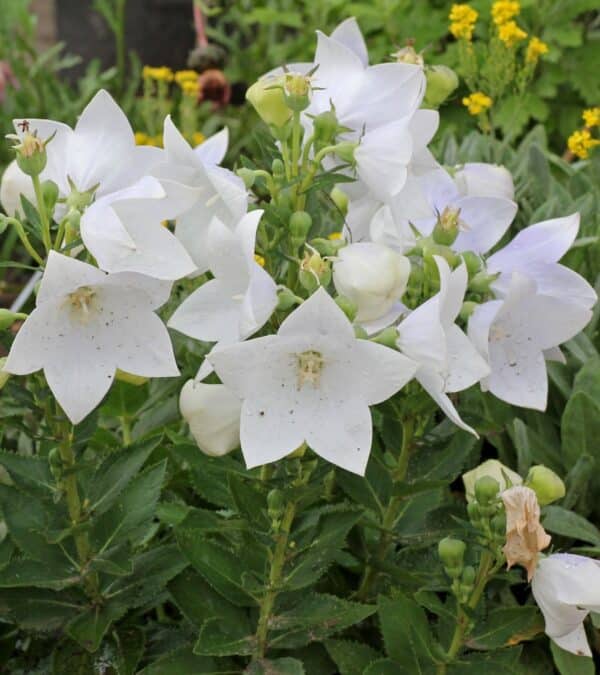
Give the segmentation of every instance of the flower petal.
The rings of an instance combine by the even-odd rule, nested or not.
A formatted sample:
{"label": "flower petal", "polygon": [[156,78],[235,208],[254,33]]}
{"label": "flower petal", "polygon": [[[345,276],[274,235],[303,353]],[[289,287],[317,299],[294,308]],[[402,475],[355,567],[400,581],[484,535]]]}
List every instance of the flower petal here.
{"label": "flower petal", "polygon": [[330,37],[344,45],[354,53],[360,60],[365,68],[368,64],[368,53],[366,44],[355,17],[349,17],[343,21],[335,28]]}
{"label": "flower petal", "polygon": [[226,126],[222,130],[206,139],[199,145],[193,149],[195,156],[205,165],[217,165],[221,163],[226,154],[229,142],[229,132]]}
{"label": "flower petal", "polygon": [[354,340],[354,331],[352,325],[343,312],[327,292],[321,286],[311,297],[306,300],[283,321],[278,331],[278,335],[283,337],[302,336],[333,336],[340,341],[340,348],[342,340]]}

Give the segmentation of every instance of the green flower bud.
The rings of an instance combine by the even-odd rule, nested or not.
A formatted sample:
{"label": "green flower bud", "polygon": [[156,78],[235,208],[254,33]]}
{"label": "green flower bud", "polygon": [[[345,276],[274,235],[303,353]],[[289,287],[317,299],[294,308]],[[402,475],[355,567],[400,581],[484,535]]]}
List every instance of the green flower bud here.
{"label": "green flower bud", "polygon": [[267,496],[267,509],[268,515],[272,522],[274,527],[278,528],[280,519],[285,507],[285,500],[282,491],[276,488],[270,491]]}
{"label": "green flower bud", "polygon": [[339,124],[334,110],[328,110],[314,117],[313,124],[315,145],[317,149],[330,145],[334,142],[339,130]]}
{"label": "green flower bud", "polygon": [[449,568],[462,568],[466,546],[464,541],[450,537],[446,537],[439,542],[438,547],[438,554],[440,559],[444,565]]}
{"label": "green flower bud", "polygon": [[496,459],[491,459],[484,462],[477,467],[465,473],[462,477],[465,488],[467,502],[473,501],[475,497],[475,484],[478,479],[484,476],[488,476],[494,478],[500,486],[500,491],[503,491],[509,487],[522,484],[522,480],[521,476],[504,465]]}
{"label": "green flower bud", "polygon": [[491,284],[495,281],[499,274],[489,274],[484,271],[480,271],[470,279],[468,287],[470,291],[477,293],[489,293]]}
{"label": "green flower bud", "polygon": [[346,141],[336,144],[336,154],[344,161],[350,164],[354,164],[354,153],[358,144],[354,142]]}
{"label": "green flower bud", "polygon": [[79,191],[71,179],[68,177],[68,181],[71,191],[65,202],[70,211],[75,211],[80,214],[84,212],[87,207],[92,203],[96,191],[99,186],[99,183],[84,191]]}
{"label": "green flower bud", "polygon": [[504,510],[494,516],[491,521],[491,527],[493,532],[503,539],[505,538],[506,534],[506,514]]}
{"label": "green flower bud", "polygon": [[468,565],[463,568],[462,577],[462,583],[469,588],[473,586],[476,578],[476,569],[472,566]]}
{"label": "green flower bud", "polygon": [[530,468],[529,472],[525,481],[525,486],[533,489],[541,506],[547,505],[565,496],[565,484],[557,474],[550,469],[542,465],[537,465]]}
{"label": "green flower bud", "polygon": [[12,312],[8,309],[0,308],[0,330],[5,330],[11,327],[16,321],[23,320],[27,318],[27,314],[21,313],[16,313]]}
{"label": "green flower bud", "polygon": [[59,196],[59,192],[58,187],[53,181],[47,180],[41,184],[44,203],[46,208],[49,213],[53,213],[56,204]]}
{"label": "green flower bud", "polygon": [[474,486],[475,496],[480,505],[488,505],[496,499],[500,491],[500,486],[497,480],[490,476],[483,476],[476,481]]}
{"label": "green flower bud", "polygon": [[3,368],[7,360],[7,357],[2,357],[0,360],[0,390],[2,389],[11,377],[10,373],[4,372]]}
{"label": "green flower bud", "polygon": [[457,88],[459,84],[458,76],[452,69],[444,65],[436,65],[426,68],[425,72],[427,84],[424,100],[425,107],[432,108],[438,108]]}
{"label": "green flower bud", "polygon": [[353,322],[356,316],[358,309],[356,303],[346,296],[342,295],[338,295],[335,299],[336,304],[340,307],[350,321]]}
{"label": "green flower bud", "polygon": [[348,197],[345,192],[336,186],[331,190],[330,196],[332,200],[341,213],[345,216],[348,211],[348,204],[349,202]]}
{"label": "green flower bud", "polygon": [[460,317],[463,321],[467,321],[473,313],[478,306],[478,303],[470,301],[467,301],[462,304],[460,312]]}
{"label": "green flower bud", "polygon": [[265,77],[260,79],[249,88],[246,93],[246,98],[254,108],[264,122],[275,127],[283,127],[290,118],[292,113],[286,102],[283,88],[285,75],[283,75]]}
{"label": "green flower bud", "polygon": [[48,460],[51,472],[56,481],[61,478],[63,470],[63,464],[59,449],[56,447],[51,449],[48,455]]}
{"label": "green flower bud", "polygon": [[284,164],[282,160],[278,158],[275,158],[272,163],[271,170],[273,177],[276,182],[281,182],[285,177],[285,168]]}
{"label": "green flower bud", "polygon": [[246,168],[241,168],[236,171],[237,174],[244,182],[245,187],[249,190],[254,184],[256,176],[254,172],[250,169]]}
{"label": "green flower bud", "polygon": [[278,304],[276,309],[282,311],[286,311],[298,304],[301,304],[302,299],[295,295],[289,288],[285,287],[281,287],[277,292],[278,298]]}
{"label": "green flower bud", "polygon": [[297,211],[292,214],[289,221],[290,233],[296,239],[302,240],[302,244],[305,241],[312,225],[312,219],[309,213],[305,211]]}
{"label": "green flower bud", "polygon": [[467,511],[470,521],[474,524],[478,524],[481,520],[481,512],[479,506],[476,501],[472,501],[467,504]]}

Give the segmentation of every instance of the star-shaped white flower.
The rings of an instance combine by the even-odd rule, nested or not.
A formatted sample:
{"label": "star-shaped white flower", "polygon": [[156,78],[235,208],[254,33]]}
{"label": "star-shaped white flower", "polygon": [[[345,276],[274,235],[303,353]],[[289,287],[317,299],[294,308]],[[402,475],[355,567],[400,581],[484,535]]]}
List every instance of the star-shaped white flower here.
{"label": "star-shaped white flower", "polygon": [[409,314],[399,325],[397,347],[418,364],[415,378],[446,414],[456,425],[476,435],[475,431],[462,420],[447,394],[464,390],[478,382],[490,372],[489,367],[466,335],[455,323],[461,308],[468,281],[468,273],[463,263],[453,272],[443,258],[435,255],[440,277],[440,291]]}
{"label": "star-shaped white flower", "polygon": [[522,230],[504,247],[492,255],[487,261],[486,266],[489,273],[500,275],[492,285],[492,289],[498,296],[503,297],[508,293],[513,272],[518,272],[535,281],[539,293],[562,299],[567,302],[576,303],[589,310],[597,301],[597,296],[594,290],[586,280],[574,271],[557,263],[571,247],[578,233],[580,220],[579,212],[569,216],[552,219],[532,225]]}
{"label": "star-shaped white flower", "polygon": [[[71,193],[70,180],[81,193],[97,185],[96,198],[125,188],[149,173],[152,167],[161,161],[163,151],[158,148],[136,145],[134,133],[126,116],[119,106],[105,90],[100,90],[82,112],[74,129],[62,123],[50,120],[28,119],[30,130],[37,130],[37,135],[44,140],[54,134],[54,138],[47,146],[47,164],[41,178],[55,181],[63,198]],[[15,120],[16,133],[22,133],[22,120]]]}
{"label": "star-shaped white flower", "polygon": [[368,461],[372,438],[372,423],[369,406],[386,400],[407,383],[413,375],[416,367],[412,361],[392,349],[364,340],[356,340],[351,323],[325,290],[321,288],[283,321],[277,334],[251,340],[213,351],[208,357],[223,383],[243,400],[241,422],[241,446],[248,468],[282,459],[305,442],[321,457],[347,470],[363,475]]}
{"label": "star-shaped white flower", "polygon": [[183,137],[168,116],[165,120],[163,133],[166,162],[153,169],[152,174],[159,178],[175,181],[198,190],[198,197],[194,204],[177,217],[175,234],[185,247],[196,265],[200,274],[206,272],[210,266],[210,258],[207,252],[208,228],[214,216],[228,227],[233,228],[247,211],[248,197],[243,180],[227,169],[218,166],[227,149],[228,135],[225,129],[193,149]]}
{"label": "star-shaped white flower", "polygon": [[163,225],[163,221],[173,219],[191,207],[197,200],[197,190],[166,180],[160,181],[147,175],[129,187],[97,199],[84,213],[81,219],[80,231],[84,244],[96,259],[100,268],[108,272],[134,272],[165,280],[177,280],[196,271],[195,264],[180,241]]}
{"label": "star-shaped white flower", "polygon": [[490,375],[481,381],[482,389],[488,390],[500,399],[515,405],[542,410],[546,408],[548,386],[544,352],[556,347],[579,333],[589,321],[592,315],[590,310],[577,303],[569,302],[538,292],[535,282],[514,271],[510,287],[504,300],[495,300],[479,305],[469,319],[468,335],[482,356],[487,359],[491,369]]}
{"label": "star-shaped white flower", "polygon": [[50,388],[72,423],[77,424],[98,405],[110,387],[117,369],[145,377],[173,377],[179,374],[167,329],[154,311],[168,300],[171,284],[133,273],[106,274],[93,266],[51,251],[40,287],[35,308],[17,334],[4,367],[4,371],[17,375],[24,375],[43,369]]}
{"label": "star-shaped white flower", "polygon": [[213,218],[207,236],[207,251],[210,261],[210,268],[214,278],[198,288],[179,306],[168,323],[170,327],[198,340],[228,344],[245,339],[261,328],[269,319],[278,303],[276,284],[268,273],[255,261],[254,254],[256,231],[263,211],[255,210],[243,216],[233,232],[217,218]]}
{"label": "star-shaped white flower", "polygon": [[559,553],[540,559],[532,580],[532,593],[544,616],[546,633],[559,647],[576,655],[592,656],[583,624],[584,619],[591,612],[600,612],[600,561],[579,555]]}
{"label": "star-shaped white flower", "polygon": [[407,213],[408,218],[423,235],[429,235],[433,230],[439,218],[444,218],[445,214],[455,215],[458,220],[459,233],[452,245],[453,249],[460,252],[469,251],[484,253],[497,243],[509,227],[517,212],[517,203],[503,197],[478,196],[462,195],[453,179],[443,169],[429,173],[422,178],[427,199],[431,213],[426,217],[416,218]]}

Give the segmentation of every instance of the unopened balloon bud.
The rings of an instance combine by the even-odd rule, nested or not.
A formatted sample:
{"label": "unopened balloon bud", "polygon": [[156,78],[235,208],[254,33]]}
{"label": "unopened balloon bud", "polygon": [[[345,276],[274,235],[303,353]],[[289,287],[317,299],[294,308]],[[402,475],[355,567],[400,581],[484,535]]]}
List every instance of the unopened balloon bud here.
{"label": "unopened balloon bud", "polygon": [[246,188],[249,189],[253,187],[256,177],[255,172],[250,169],[246,168],[241,168],[236,171],[238,176],[242,179]]}
{"label": "unopened balloon bud", "polygon": [[339,130],[339,124],[334,108],[315,116],[313,120],[314,138],[315,147],[319,150],[323,147],[330,145],[334,142]]}
{"label": "unopened balloon bud", "polygon": [[500,491],[500,486],[497,480],[490,476],[483,476],[476,481],[474,486],[475,496],[479,504],[485,506],[495,501]]}
{"label": "unopened balloon bud", "polygon": [[283,75],[263,77],[253,84],[246,92],[246,98],[251,104],[264,122],[277,128],[283,127],[290,118],[292,113],[286,102],[283,85],[285,76]]}
{"label": "unopened balloon bud", "polygon": [[425,72],[427,84],[426,91],[423,102],[425,107],[437,109],[441,104],[445,102],[448,98],[457,88],[459,84],[459,80],[457,74],[450,68],[444,65],[435,65],[427,67]]}
{"label": "unopened balloon bud", "polygon": [[438,555],[447,572],[451,577],[455,578],[461,575],[466,549],[466,545],[464,541],[450,537],[446,537],[439,542],[438,547]]}
{"label": "unopened balloon bud", "polygon": [[348,197],[345,192],[336,186],[331,190],[330,196],[335,205],[344,216],[348,213],[348,205],[349,201]]}
{"label": "unopened balloon bud", "polygon": [[524,484],[535,491],[540,506],[545,506],[565,496],[565,484],[557,474],[547,467],[542,465],[531,466]]}

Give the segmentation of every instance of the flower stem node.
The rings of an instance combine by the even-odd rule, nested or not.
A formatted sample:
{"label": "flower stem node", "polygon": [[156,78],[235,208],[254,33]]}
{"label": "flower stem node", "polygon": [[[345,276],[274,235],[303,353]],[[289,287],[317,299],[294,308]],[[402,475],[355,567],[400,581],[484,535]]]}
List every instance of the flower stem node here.
{"label": "flower stem node", "polygon": [[437,222],[432,234],[434,242],[443,246],[449,246],[453,244],[459,233],[461,221],[460,218],[460,209],[452,206],[446,206],[442,212],[438,216]]}
{"label": "flower stem node", "polygon": [[495,501],[500,491],[500,484],[496,479],[490,476],[483,476],[475,482],[474,489],[476,500],[482,507],[490,504]]}
{"label": "flower stem node", "polygon": [[16,321],[23,320],[27,318],[27,314],[21,313],[16,313],[4,308],[0,308],[0,330],[5,330],[11,327]]}
{"label": "flower stem node", "polygon": [[458,87],[459,83],[458,77],[454,70],[442,64],[438,64],[427,68],[425,72],[426,78],[426,91],[424,99],[424,105],[428,108],[436,109],[446,101]]}
{"label": "flower stem node", "polygon": [[464,541],[450,537],[446,537],[439,542],[438,547],[438,553],[439,557],[442,562],[447,573],[452,578],[457,578],[461,576],[463,565],[464,557],[466,550],[466,545]]}
{"label": "flower stem node", "polygon": [[565,496],[565,484],[557,474],[545,466],[541,465],[531,467],[525,481],[524,485],[534,490],[540,505],[545,506]]}
{"label": "flower stem node", "polygon": [[310,75],[294,72],[285,73],[283,86],[285,101],[288,108],[295,112],[302,112],[310,105],[311,91],[311,84]]}
{"label": "flower stem node", "polygon": [[346,296],[342,295],[338,295],[335,299],[336,303],[352,323],[356,317],[358,311],[358,307],[356,303],[352,300]]}

